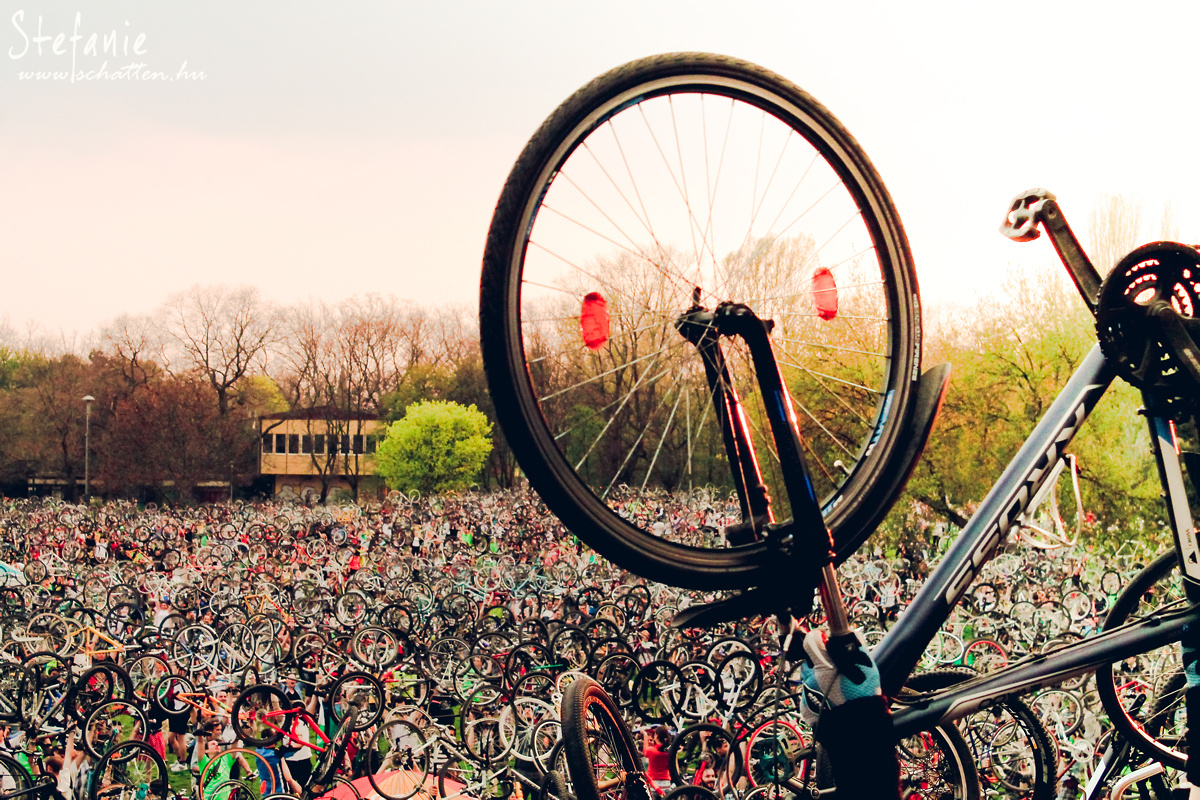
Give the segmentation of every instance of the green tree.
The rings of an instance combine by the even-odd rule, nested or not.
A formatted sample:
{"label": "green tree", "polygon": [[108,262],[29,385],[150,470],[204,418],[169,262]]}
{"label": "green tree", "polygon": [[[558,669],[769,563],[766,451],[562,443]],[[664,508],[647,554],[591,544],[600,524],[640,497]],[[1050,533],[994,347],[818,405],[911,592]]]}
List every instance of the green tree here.
{"label": "green tree", "polygon": [[492,449],[491,434],[492,425],[474,405],[465,406],[449,401],[427,401],[410,404],[404,417],[388,427],[386,438],[379,445],[376,456],[377,471],[391,488],[405,491],[418,490],[423,493],[452,491],[468,487],[474,480],[486,462]]}

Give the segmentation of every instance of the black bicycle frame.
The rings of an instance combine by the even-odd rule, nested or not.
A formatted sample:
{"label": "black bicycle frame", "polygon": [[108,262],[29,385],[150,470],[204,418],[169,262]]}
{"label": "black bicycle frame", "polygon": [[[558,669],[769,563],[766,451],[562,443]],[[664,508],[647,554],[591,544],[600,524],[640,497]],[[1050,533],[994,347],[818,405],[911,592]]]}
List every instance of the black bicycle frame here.
{"label": "black bicycle frame", "polygon": [[[1097,344],[1086,356],[906,610],[873,652],[885,694],[896,698],[927,647],[1018,520],[1026,512],[1115,376]],[[1200,603],[1188,608],[1128,624],[936,692],[922,695],[917,701],[894,711],[893,724],[898,738],[957,720],[999,699],[1056,684],[1114,662],[1181,640],[1186,628],[1200,624]],[[1200,553],[1182,474],[1175,430],[1171,420],[1147,414],[1153,446],[1186,588],[1192,598],[1200,587]],[[792,495],[793,508],[806,505],[803,490]],[[765,355],[758,374],[775,377]],[[786,402],[786,392],[771,384],[781,402]],[[777,412],[782,421],[793,422],[785,413]],[[785,450],[796,446],[785,438]],[[790,528],[794,520],[782,524]]]}
{"label": "black bicycle frame", "polygon": [[[741,483],[738,487],[744,514],[750,513],[754,533],[765,532],[794,547],[808,539],[818,547],[806,551],[809,557],[823,551],[819,531],[825,529],[804,461],[794,414],[769,341],[770,322],[760,321],[746,306],[723,304],[712,311],[694,305],[676,324],[702,353],[713,397]],[[897,698],[928,646],[987,563],[1005,541],[1010,530],[1027,511],[1116,375],[1097,344],[1091,349],[897,622],[889,629],[873,653],[885,695]],[[1000,698],[1059,683],[1102,666],[1181,640],[1187,631],[1200,630],[1200,549],[1184,482],[1175,427],[1169,419],[1156,415],[1153,397],[1143,395],[1153,448],[1190,607],[1129,624],[927,695],[894,712],[894,728],[899,738],[959,719]],[[778,523],[770,522],[769,500],[761,491],[758,467],[736,396],[731,390],[718,339],[724,335],[741,337],[751,349],[794,518]],[[1090,308],[1095,309],[1093,271],[1058,214],[1052,236],[1073,276]],[[827,566],[821,588],[832,630],[844,624],[843,611],[832,568]]]}
{"label": "black bicycle frame", "polygon": [[1097,344],[1086,357],[947,551],[939,565],[925,582],[905,613],[887,633],[873,654],[880,671],[884,693],[895,696],[927,647],[983,567],[1005,540],[1009,529],[1025,511],[1114,377]]}

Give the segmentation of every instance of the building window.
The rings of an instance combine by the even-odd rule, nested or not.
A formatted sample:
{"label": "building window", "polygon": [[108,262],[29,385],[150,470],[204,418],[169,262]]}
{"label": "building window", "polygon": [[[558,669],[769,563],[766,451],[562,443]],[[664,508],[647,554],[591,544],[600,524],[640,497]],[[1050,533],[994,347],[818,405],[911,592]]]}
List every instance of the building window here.
{"label": "building window", "polygon": [[340,438],[341,439],[340,446],[341,444],[340,451],[343,454],[350,454],[350,434],[342,434]]}
{"label": "building window", "polygon": [[364,450],[364,438],[361,434],[353,436],[353,452],[356,454],[362,454]]}
{"label": "building window", "polygon": [[371,454],[376,452],[377,444],[379,439],[379,435],[370,434],[366,436],[365,453]]}
{"label": "building window", "polygon": [[273,452],[273,438],[272,434],[262,434],[262,452],[268,454]]}
{"label": "building window", "polygon": [[313,435],[303,435],[301,438],[301,453],[308,454],[312,453],[313,439]]}
{"label": "building window", "polygon": [[300,452],[299,447],[299,434],[288,434],[288,454],[297,454]]}
{"label": "building window", "polygon": [[284,454],[287,452],[286,445],[286,434],[275,434],[275,445],[274,452],[280,454]]}
{"label": "building window", "polygon": [[325,451],[325,435],[321,434],[314,435],[314,447],[313,452],[316,454],[323,454]]}

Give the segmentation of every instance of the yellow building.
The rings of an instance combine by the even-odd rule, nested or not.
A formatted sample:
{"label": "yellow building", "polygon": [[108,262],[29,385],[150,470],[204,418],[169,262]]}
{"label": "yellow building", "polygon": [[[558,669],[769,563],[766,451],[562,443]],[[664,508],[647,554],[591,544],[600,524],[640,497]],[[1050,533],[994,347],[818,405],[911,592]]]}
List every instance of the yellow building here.
{"label": "yellow building", "polygon": [[378,443],[386,433],[386,424],[373,416],[349,417],[335,409],[321,407],[265,416],[260,419],[260,474],[274,476],[274,497],[280,500],[298,502],[322,497],[323,484],[327,487],[326,496],[328,500],[343,492],[353,495],[355,483],[359,500],[382,496],[386,492],[382,479],[374,474],[374,455]]}

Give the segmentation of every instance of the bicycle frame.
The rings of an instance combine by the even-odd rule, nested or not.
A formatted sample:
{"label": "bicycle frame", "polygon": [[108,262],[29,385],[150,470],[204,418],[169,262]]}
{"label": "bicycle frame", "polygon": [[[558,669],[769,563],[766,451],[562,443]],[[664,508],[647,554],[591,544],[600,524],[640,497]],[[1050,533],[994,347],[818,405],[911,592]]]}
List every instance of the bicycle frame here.
{"label": "bicycle frame", "polygon": [[[264,725],[274,731],[281,734],[291,743],[302,747],[307,746],[318,752],[323,753],[330,744],[331,740],[321,729],[318,723],[306,709],[299,707],[288,709],[281,709],[265,712],[261,719]],[[321,739],[323,744],[319,744],[298,737],[295,732],[301,720]],[[284,723],[286,727],[280,727],[271,721],[280,717],[285,717]]]}
{"label": "bicycle frame", "polygon": [[[1095,344],[945,554],[901,618],[889,630],[873,652],[884,694],[896,698],[926,649],[985,566],[1035,503],[1075,436],[1115,378],[1116,371]],[[1154,398],[1142,393],[1154,452],[1190,608],[1122,626],[1050,653],[1034,656],[970,681],[924,695],[893,713],[893,723],[897,739],[957,720],[1002,697],[1052,685],[1122,659],[1181,640],[1190,623],[1200,622],[1200,549],[1184,482],[1175,423],[1155,413]],[[793,570],[805,567],[801,556],[819,554],[824,527],[803,463],[794,413],[768,340],[771,323],[757,319],[746,307],[727,304],[710,311],[694,306],[677,321],[680,332],[696,346],[704,360],[715,407],[725,432],[730,462],[738,461],[740,476],[758,475],[755,456],[739,426],[745,425],[738,400],[728,389],[717,336],[741,336],[751,350],[772,429],[795,519],[775,524],[768,509],[755,504],[756,483],[739,481],[744,520],[752,535],[795,535],[797,545],[784,561]],[[1040,219],[1089,308],[1095,313],[1100,280],[1050,197]],[[831,564],[826,565],[820,589],[832,634],[846,631],[845,612]],[[865,539],[861,531],[848,531],[823,562],[835,561],[847,545]]]}
{"label": "bicycle frame", "polygon": [[[1020,516],[1114,377],[1097,345],[1081,364],[1060,395],[992,489],[908,609],[884,637],[872,655],[880,669],[882,689],[892,695],[898,692],[925,648]],[[1200,604],[1173,613],[1125,625],[1053,651],[1018,662],[977,679],[923,697],[919,705],[897,710],[893,718],[898,736],[958,719],[1001,697],[1053,685],[1101,666],[1180,640],[1186,625],[1200,621]],[[1168,420],[1150,415],[1148,420],[1184,579],[1190,594],[1200,583],[1200,568],[1191,513],[1186,500],[1174,427]]]}

